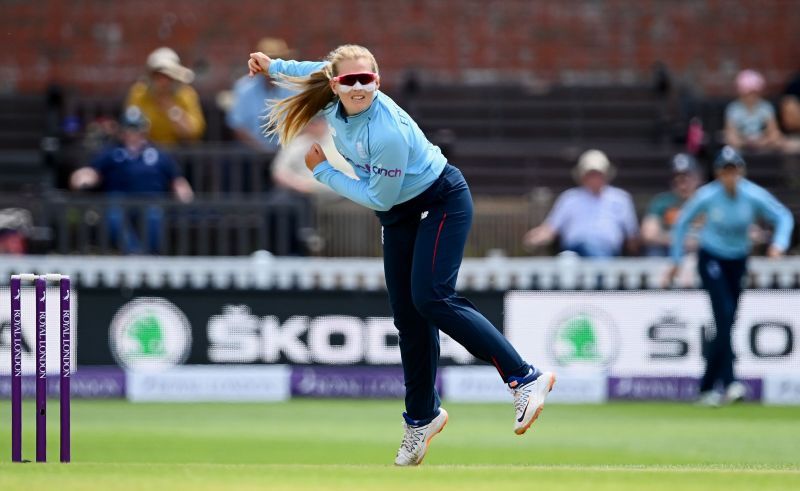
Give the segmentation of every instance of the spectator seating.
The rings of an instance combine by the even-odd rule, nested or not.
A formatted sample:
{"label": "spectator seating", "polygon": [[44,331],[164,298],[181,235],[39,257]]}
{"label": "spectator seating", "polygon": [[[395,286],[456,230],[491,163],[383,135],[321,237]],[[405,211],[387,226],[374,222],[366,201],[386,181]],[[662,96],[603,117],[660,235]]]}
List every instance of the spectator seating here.
{"label": "spectator seating", "polygon": [[46,132],[47,120],[47,109],[44,95],[7,95],[0,97],[0,176],[0,193],[40,190],[47,175],[42,146]]}
{"label": "spectator seating", "polygon": [[[539,222],[556,194],[574,185],[571,172],[579,153],[588,148],[599,148],[607,153],[618,170],[614,183],[632,193],[640,214],[653,194],[666,189],[670,176],[667,159],[682,148],[674,143],[673,101],[647,87],[555,87],[542,91],[520,86],[422,86],[402,97],[402,103],[434,142],[444,129],[453,141],[446,146],[448,159],[465,173],[476,199],[475,240],[468,245],[468,253],[480,255],[497,246],[512,255],[523,253],[516,238],[529,226]],[[269,205],[271,182],[269,168],[273,155],[254,152],[231,140],[222,112],[211,98],[202,99],[208,127],[204,143],[171,149],[183,172],[197,193],[197,202],[188,207],[167,205],[174,220],[164,225],[173,231],[165,235],[164,254],[241,254],[258,248],[258,241],[272,234],[268,225],[245,232],[249,214],[263,213]],[[100,117],[116,118],[121,109],[122,99],[81,95],[67,98],[59,109],[60,123],[53,124],[53,112],[43,96],[0,96],[0,192],[37,196],[49,187],[48,172],[55,161],[67,167],[86,163],[87,156],[80,153],[80,129]],[[53,228],[51,249],[61,252],[108,251],[91,237],[103,228],[94,217],[101,212],[90,196],[82,195],[71,206],[41,206],[35,223]],[[360,231],[375,221],[369,212],[342,204],[319,210],[316,219],[326,243],[322,255],[372,255],[381,252],[375,238]],[[773,155],[748,155],[748,177],[771,190],[795,212],[800,211],[798,194],[800,163]],[[690,101],[680,114],[701,116],[707,132],[713,136],[720,132],[726,98]],[[54,148],[52,135],[64,135],[58,159],[48,159]],[[73,199],[67,194],[47,203]],[[89,236],[88,249],[79,246]]]}

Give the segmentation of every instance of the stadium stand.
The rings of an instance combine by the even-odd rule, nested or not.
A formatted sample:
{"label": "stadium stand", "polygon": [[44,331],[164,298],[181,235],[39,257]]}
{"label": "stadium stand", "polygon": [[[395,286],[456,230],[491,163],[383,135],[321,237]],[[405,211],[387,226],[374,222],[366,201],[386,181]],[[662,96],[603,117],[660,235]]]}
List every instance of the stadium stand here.
{"label": "stadium stand", "polygon": [[[664,188],[669,179],[668,158],[682,147],[679,132],[691,115],[700,116],[708,137],[706,146],[716,148],[726,98],[677,100],[650,86],[554,86],[544,90],[517,85],[419,85],[401,97],[405,105],[429,136],[448,134],[447,157],[464,172],[476,198],[476,217],[468,254],[482,256],[498,249],[511,256],[526,254],[519,239],[526,229],[540,221],[558,193],[574,185],[570,171],[578,155],[587,148],[603,148],[619,171],[613,184],[631,191],[640,214],[651,196]],[[13,195],[37,196],[37,202],[30,205],[39,239],[36,249],[75,253],[113,253],[94,214],[102,212],[104,204],[91,194],[71,195],[59,189],[66,174],[88,158],[81,142],[89,122],[118,116],[122,99],[70,93],[58,107],[39,95],[0,98],[0,164],[6,177],[3,181],[4,200],[13,203]],[[265,246],[280,255],[285,238],[274,237],[276,222],[291,220],[294,212],[270,202],[269,165],[274,155],[255,152],[233,142],[217,101],[207,98],[202,101],[209,128],[202,143],[170,149],[199,198],[189,211],[170,203],[163,254],[247,254]],[[342,203],[317,210],[316,220],[325,242],[319,253],[326,256],[379,256],[380,244],[372,230],[374,223],[371,212]],[[763,154],[748,156],[748,177],[770,189],[796,213],[800,208],[792,158]],[[275,217],[247,228],[248,218],[268,209],[275,211]],[[231,209],[238,219],[224,219]]]}

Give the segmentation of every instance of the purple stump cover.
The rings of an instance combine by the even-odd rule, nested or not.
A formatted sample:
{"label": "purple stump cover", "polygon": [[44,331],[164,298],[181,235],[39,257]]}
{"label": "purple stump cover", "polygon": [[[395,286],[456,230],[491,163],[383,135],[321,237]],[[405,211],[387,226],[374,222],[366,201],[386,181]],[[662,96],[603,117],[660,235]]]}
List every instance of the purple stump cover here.
{"label": "purple stump cover", "polygon": [[21,462],[22,458],[22,355],[21,351],[22,339],[21,296],[21,279],[17,276],[12,276],[10,283],[11,329],[11,347],[10,352],[11,376],[12,447],[11,454],[13,462]]}
{"label": "purple stump cover", "polygon": [[45,278],[37,277],[35,281],[36,307],[36,423],[36,462],[46,462],[46,403],[47,391],[46,344],[46,288],[47,284]]}
{"label": "purple stump cover", "polygon": [[70,398],[71,354],[71,320],[70,297],[70,278],[61,278],[60,283],[60,397],[60,462],[69,462],[71,458],[70,453]]}

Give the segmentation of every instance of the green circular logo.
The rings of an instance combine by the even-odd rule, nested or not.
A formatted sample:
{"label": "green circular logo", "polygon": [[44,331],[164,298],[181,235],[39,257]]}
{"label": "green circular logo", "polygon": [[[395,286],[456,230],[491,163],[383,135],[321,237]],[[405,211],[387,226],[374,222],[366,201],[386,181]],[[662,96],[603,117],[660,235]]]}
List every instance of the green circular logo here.
{"label": "green circular logo", "polygon": [[109,336],[112,353],[120,366],[130,370],[140,371],[160,371],[185,362],[191,350],[191,327],[184,313],[172,303],[162,298],[154,297],[140,297],[124,305],[112,319]]}
{"label": "green circular logo", "polygon": [[610,316],[601,309],[591,306],[585,306],[565,312],[554,325],[551,329],[549,340],[550,352],[555,363],[560,366],[569,367],[586,367],[609,366],[616,356],[619,343],[617,331]]}

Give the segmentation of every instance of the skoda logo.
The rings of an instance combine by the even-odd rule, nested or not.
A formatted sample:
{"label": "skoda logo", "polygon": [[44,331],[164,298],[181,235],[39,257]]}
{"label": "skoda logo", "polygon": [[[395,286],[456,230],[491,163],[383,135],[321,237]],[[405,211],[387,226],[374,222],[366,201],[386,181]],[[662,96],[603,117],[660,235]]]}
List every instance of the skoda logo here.
{"label": "skoda logo", "polygon": [[602,310],[593,306],[583,306],[564,312],[550,329],[548,338],[549,350],[553,360],[557,365],[565,367],[586,367],[609,366],[616,356],[619,344],[618,332],[610,316]]}
{"label": "skoda logo", "polygon": [[182,311],[169,301],[156,297],[140,297],[124,305],[112,319],[109,336],[112,353],[120,366],[129,370],[160,371],[185,362],[191,350],[191,328],[188,320]]}

